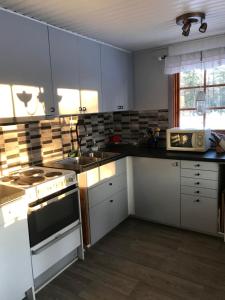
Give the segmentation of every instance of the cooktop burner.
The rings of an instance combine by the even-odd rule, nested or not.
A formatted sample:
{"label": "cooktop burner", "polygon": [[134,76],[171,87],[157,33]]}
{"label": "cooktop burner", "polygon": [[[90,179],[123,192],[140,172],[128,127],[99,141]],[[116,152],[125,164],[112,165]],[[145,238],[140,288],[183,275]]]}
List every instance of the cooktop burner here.
{"label": "cooktop burner", "polygon": [[16,180],[14,179],[19,179],[20,176],[16,175],[13,176],[9,175],[10,176],[6,176],[1,179],[2,182],[10,182]]}
{"label": "cooktop burner", "polygon": [[[13,186],[19,186],[25,189],[33,188],[38,189],[38,194],[44,196],[48,194],[53,189],[49,189],[49,186],[54,186],[55,190],[60,189],[64,186],[67,186],[67,183],[64,178],[71,177],[71,182],[76,182],[76,177],[74,171],[54,169],[41,167],[30,167],[32,168],[17,171],[7,174],[3,177],[0,178],[0,183]],[[42,186],[39,188],[39,184]],[[45,183],[44,188],[42,187]]]}
{"label": "cooktop burner", "polygon": [[45,173],[45,177],[49,178],[59,176],[63,175],[62,174],[62,172],[52,171],[54,172],[49,172]]}
{"label": "cooktop burner", "polygon": [[44,176],[40,176],[28,177],[22,176],[19,178],[14,180],[15,183],[19,185],[32,185],[32,184],[41,182],[45,181],[45,177]]}
{"label": "cooktop burner", "polygon": [[31,169],[24,171],[19,174],[21,174],[25,176],[31,177],[30,176],[40,175],[44,174],[44,170],[40,169]]}

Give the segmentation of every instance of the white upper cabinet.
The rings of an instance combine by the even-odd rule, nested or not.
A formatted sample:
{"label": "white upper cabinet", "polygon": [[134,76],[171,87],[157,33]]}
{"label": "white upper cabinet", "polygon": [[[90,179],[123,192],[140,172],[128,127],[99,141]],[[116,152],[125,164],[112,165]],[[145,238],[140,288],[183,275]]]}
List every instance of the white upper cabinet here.
{"label": "white upper cabinet", "polygon": [[101,78],[100,55],[100,44],[90,40],[82,38],[78,38],[79,60],[79,71],[80,91],[82,112],[93,113],[102,111],[101,102]]}
{"label": "white upper cabinet", "polygon": [[80,103],[79,76],[78,46],[78,37],[72,34],[65,31],[49,27],[49,33],[50,53],[52,70],[53,86],[53,91],[56,110],[56,113],[60,115],[75,114],[79,113]]}
{"label": "white upper cabinet", "polygon": [[126,110],[130,108],[129,104],[131,96],[131,87],[130,83],[131,79],[131,63],[130,54],[116,49],[108,46],[102,45],[101,48],[101,58],[102,80],[102,87],[103,111],[115,111]]}
{"label": "white upper cabinet", "polygon": [[6,11],[0,11],[0,33],[1,37],[0,50],[0,106],[5,108],[0,110],[0,118],[38,116],[48,115],[52,114],[54,110],[51,83],[51,73],[49,55],[49,48],[47,26],[42,24]]}
{"label": "white upper cabinet", "polygon": [[95,113],[101,111],[101,80],[100,57],[100,46],[96,43],[62,30],[49,27],[50,54],[51,60],[54,97],[56,110],[59,115],[68,115],[82,113]]}

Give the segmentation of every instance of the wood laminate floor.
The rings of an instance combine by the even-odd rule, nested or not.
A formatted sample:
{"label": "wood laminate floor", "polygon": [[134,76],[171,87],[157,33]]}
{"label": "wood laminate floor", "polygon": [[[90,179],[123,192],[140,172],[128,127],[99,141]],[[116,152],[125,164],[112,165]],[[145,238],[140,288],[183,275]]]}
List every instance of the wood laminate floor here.
{"label": "wood laminate floor", "polygon": [[225,300],[225,245],[221,239],[168,227],[134,219],[127,219],[109,234],[86,252],[85,261],[76,262],[36,295],[38,300],[148,300],[175,300],[179,299],[192,300]]}

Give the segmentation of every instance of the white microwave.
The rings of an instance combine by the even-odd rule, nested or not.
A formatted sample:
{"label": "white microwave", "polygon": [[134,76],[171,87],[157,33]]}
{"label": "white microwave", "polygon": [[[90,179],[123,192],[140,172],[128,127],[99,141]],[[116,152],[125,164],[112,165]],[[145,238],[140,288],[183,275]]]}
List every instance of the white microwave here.
{"label": "white microwave", "polygon": [[172,129],[167,129],[167,150],[182,151],[204,152],[206,152],[210,147],[210,141],[209,139],[211,135],[211,130],[209,129],[190,129],[174,128],[170,128]]}

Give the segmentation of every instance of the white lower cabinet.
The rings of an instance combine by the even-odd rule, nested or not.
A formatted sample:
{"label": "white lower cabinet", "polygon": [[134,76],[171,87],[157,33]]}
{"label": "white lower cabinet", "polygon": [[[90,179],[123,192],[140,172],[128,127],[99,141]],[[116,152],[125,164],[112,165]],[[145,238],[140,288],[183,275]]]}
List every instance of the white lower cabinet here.
{"label": "white lower cabinet", "polygon": [[165,159],[136,157],[133,159],[134,181],[135,216],[152,221],[176,226],[180,226],[180,162],[175,160]]}
{"label": "white lower cabinet", "polygon": [[217,226],[218,204],[218,164],[211,162],[187,161],[181,161],[181,225],[182,227],[196,231],[212,234],[217,234]]}
{"label": "white lower cabinet", "polygon": [[133,160],[133,165],[135,212],[135,216],[148,220],[171,225],[178,226],[195,231],[217,235],[218,198],[218,164],[211,162],[187,161],[176,161],[168,159],[145,158],[135,157]]}
{"label": "white lower cabinet", "polygon": [[1,280],[0,291],[0,299],[11,300],[21,300],[27,295],[28,299],[34,299],[31,261],[29,240],[27,220],[27,214],[26,205],[22,204],[25,200],[20,199],[0,207],[1,214],[0,219],[1,223],[0,228],[0,276]]}
{"label": "white lower cabinet", "polygon": [[91,208],[90,209],[90,217],[91,239],[91,244],[94,244],[125,219],[127,218],[128,214],[127,189],[122,189],[124,190],[120,191]]}
{"label": "white lower cabinet", "polygon": [[98,168],[99,175],[99,179],[97,183],[87,189],[89,212],[90,241],[92,245],[100,239],[121,222],[128,217],[127,183],[126,158],[118,160],[114,162],[103,165]]}
{"label": "white lower cabinet", "polygon": [[214,198],[202,197],[198,197],[190,195],[185,195],[181,194],[181,225],[186,228],[201,232],[216,234],[217,230],[217,208],[216,199]]}

